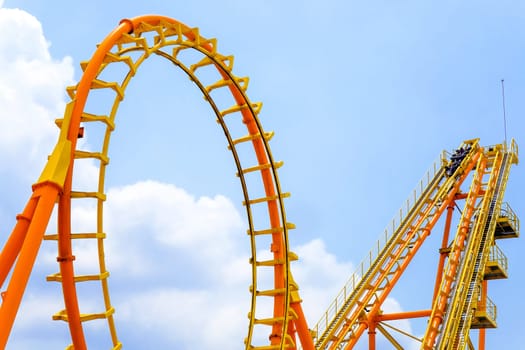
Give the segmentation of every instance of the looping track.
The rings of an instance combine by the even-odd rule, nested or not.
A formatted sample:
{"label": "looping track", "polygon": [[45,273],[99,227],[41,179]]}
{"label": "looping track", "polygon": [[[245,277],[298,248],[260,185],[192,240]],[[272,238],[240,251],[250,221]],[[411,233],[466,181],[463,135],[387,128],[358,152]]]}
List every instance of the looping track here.
{"label": "looping track", "polygon": [[[234,57],[220,54],[217,50],[217,40],[202,38],[197,28],[191,28],[170,18],[159,16],[144,16],[125,20],[99,45],[91,60],[80,64],[84,72],[78,85],[67,88],[71,101],[67,106],[64,118],[56,121],[61,130],[59,140],[47,166],[38,182],[34,186],[34,192],[24,213],[20,216],[7,248],[0,259],[2,283],[19,256],[0,311],[1,336],[0,347],[5,345],[12,324],[28,277],[41,239],[57,240],[60,272],[47,277],[49,281],[61,282],[64,294],[65,308],[53,317],[68,323],[75,349],[86,349],[86,343],[82,322],[106,318],[114,350],[122,347],[116,333],[107,280],[109,275],[104,260],[104,243],[103,206],[106,199],[104,179],[109,160],[108,152],[111,133],[115,128],[115,120],[120,102],[124,99],[127,86],[144,60],[153,55],[163,57],[185,72],[200,90],[213,110],[226,138],[236,166],[242,189],[249,226],[247,232],[251,242],[252,255],[250,262],[252,267],[251,306],[249,313],[249,329],[245,342],[246,349],[279,349],[296,347],[296,331],[307,348],[311,348],[311,341],[301,308],[297,285],[293,282],[290,272],[290,261],[298,258],[289,249],[287,232],[295,226],[287,221],[283,201],[289,194],[281,191],[277,170],[283,163],[274,161],[269,145],[273,132],[264,131],[258,117],[263,103],[250,101],[247,95],[249,78],[235,76],[233,72]],[[97,240],[99,272],[88,275],[74,275],[74,254],[70,240]],[[72,220],[72,201],[93,200],[97,205],[96,232],[71,232]],[[101,283],[105,309],[98,313],[81,314],[77,294],[77,283]],[[78,162],[86,158],[99,164],[98,187],[87,191],[72,188],[74,169]],[[77,149],[77,138],[97,128],[105,128],[98,151]],[[85,110],[94,91],[113,101],[106,112]],[[58,200],[58,233],[43,237],[55,200]],[[262,260],[257,256],[258,241],[266,242],[269,238],[271,245],[272,259]],[[125,72],[118,81],[108,81],[102,77],[116,65]],[[273,286],[257,277],[270,268],[273,272]],[[264,299],[273,299],[273,312],[256,307]],[[253,345],[261,339],[262,334],[270,335],[270,345]],[[223,90],[232,97],[228,100],[214,95],[224,96]],[[243,129],[248,132],[244,135],[233,134]],[[255,157],[243,156],[251,149]],[[199,54],[186,54],[189,50]],[[34,247],[26,244],[30,239]],[[213,77],[209,83],[203,83]]]}
{"label": "looping track", "polygon": [[[9,282],[2,296],[0,311],[0,348],[5,348],[42,240],[57,241],[59,272],[48,276],[48,281],[61,283],[66,307],[52,317],[68,324],[72,342],[68,349],[88,349],[83,323],[98,320],[106,323],[109,333],[109,347],[116,350],[122,347],[115,328],[114,311],[110,298],[104,248],[106,233],[104,229],[105,178],[111,134],[115,129],[117,112],[128,85],[143,62],[153,55],[166,59],[184,72],[198,88],[212,109],[225,136],[235,164],[243,195],[248,223],[247,234],[250,240],[252,281],[248,331],[245,340],[245,349],[261,350],[300,349],[352,349],[368,329],[369,350],[375,349],[376,329],[397,349],[403,348],[388,331],[386,321],[415,318],[427,318],[427,327],[422,339],[406,334],[421,343],[422,350],[474,348],[469,333],[470,329],[480,329],[479,350],[484,350],[484,328],[495,327],[495,308],[487,295],[487,280],[506,277],[506,259],[495,243],[495,239],[517,237],[519,233],[519,221],[503,200],[511,165],[518,163],[518,149],[515,143],[481,147],[477,139],[464,141],[460,146],[461,156],[443,154],[399,213],[398,217],[345,285],[318,323],[310,331],[303,313],[298,288],[290,271],[291,261],[299,259],[289,248],[288,233],[295,226],[286,219],[284,199],[290,195],[281,190],[277,170],[283,163],[274,160],[269,143],[274,134],[264,130],[258,116],[263,104],[250,101],[247,95],[249,79],[233,74],[233,57],[220,54],[217,50],[217,40],[203,38],[198,30],[166,17],[152,15],[123,20],[101,43],[90,60],[80,64],[84,72],[79,83],[67,89],[70,99],[62,119],[56,120],[60,130],[59,139],[23,212],[17,216],[17,222],[0,255],[0,287]],[[383,314],[383,304],[445,211],[446,219],[431,305],[428,309],[392,314]],[[96,242],[98,271],[88,274],[75,274],[74,240]],[[93,232],[75,232],[74,204],[83,201],[95,202],[96,215]],[[79,301],[78,288],[87,284],[100,284],[103,309],[93,313],[82,313],[83,305]],[[75,188],[74,174],[85,161],[98,165],[98,180],[94,189]],[[449,239],[453,212],[459,201],[464,201],[455,236]],[[46,227],[58,202],[58,233],[46,234]],[[77,141],[85,134],[99,142],[95,149],[80,149]],[[257,248],[270,244],[270,256]],[[469,190],[462,190],[462,185],[470,181]]]}

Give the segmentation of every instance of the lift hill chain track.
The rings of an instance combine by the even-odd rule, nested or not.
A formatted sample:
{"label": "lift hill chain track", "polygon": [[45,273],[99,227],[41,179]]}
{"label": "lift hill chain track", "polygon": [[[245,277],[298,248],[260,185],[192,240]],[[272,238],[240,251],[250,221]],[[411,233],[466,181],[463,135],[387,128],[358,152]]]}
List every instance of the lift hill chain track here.
{"label": "lift hill chain track", "polygon": [[[477,140],[466,141],[462,146],[470,150],[458,163],[452,163],[443,155],[402,210],[399,218],[351,278],[315,327],[310,330],[303,315],[298,288],[290,271],[290,262],[299,258],[289,248],[287,232],[295,226],[286,219],[283,200],[290,195],[281,190],[277,172],[282,163],[275,161],[268,145],[274,133],[264,131],[258,117],[263,104],[251,102],[246,95],[249,79],[233,75],[233,57],[218,53],[216,39],[204,39],[196,28],[190,28],[175,20],[160,16],[143,16],[122,22],[98,47],[91,60],[81,64],[84,74],[78,85],[67,88],[71,100],[62,119],[56,120],[60,130],[59,140],[26,205],[0,255],[0,285],[10,281],[2,295],[0,314],[0,349],[5,347],[42,239],[57,242],[60,271],[47,277],[47,281],[61,283],[66,307],[52,317],[68,324],[72,342],[68,349],[86,349],[88,344],[82,327],[85,322],[105,320],[109,331],[108,348],[122,349],[115,326],[108,285],[109,274],[104,261],[104,225],[105,181],[110,137],[115,127],[118,108],[125,95],[126,88],[144,60],[154,55],[165,58],[183,71],[200,90],[213,110],[224,133],[240,179],[249,226],[247,231],[251,244],[252,281],[248,331],[244,348],[257,350],[290,349],[351,349],[366,329],[372,334],[377,327],[397,349],[401,347],[380,323],[388,317],[381,314],[381,306],[445,210],[449,226],[451,210],[458,200],[465,199],[465,206],[455,238],[450,245],[445,231],[432,309],[396,316],[401,318],[429,317],[429,327],[422,342],[424,349],[463,349],[469,341],[468,329],[486,327],[492,307],[486,292],[486,268],[495,260],[506,262],[494,242],[495,232],[505,237],[518,236],[518,222],[508,205],[502,208],[502,200],[511,165],[517,163],[517,145],[497,145],[487,149],[480,147]],[[73,241],[96,241],[99,272],[75,275]],[[97,209],[95,232],[74,232],[73,205],[81,201],[95,201]],[[101,284],[103,309],[96,313],[82,313],[77,290],[81,284]],[[73,188],[73,172],[82,160],[98,164],[99,174],[96,188],[85,190]],[[101,129],[99,150],[78,149],[77,139],[95,133]],[[109,97],[110,103],[105,111],[91,111],[89,102],[95,92]],[[46,234],[46,227],[57,202],[58,206],[58,233]],[[270,241],[272,259],[259,259],[257,247]],[[116,65],[124,73],[115,81],[104,78]],[[271,270],[274,284],[270,285],[259,277]],[[469,177],[473,181],[467,194],[459,188]],[[272,300],[273,310],[261,309],[262,300]],[[375,349],[375,336],[369,336],[370,349]],[[198,55],[185,55],[190,50]],[[236,134],[245,129],[246,135]],[[269,345],[263,339],[269,336]],[[245,155],[251,150],[252,158]]]}
{"label": "lift hill chain track", "polygon": [[[519,223],[515,215],[509,216],[510,209],[507,204],[502,211],[502,201],[511,166],[518,162],[517,147],[513,140],[508,150],[506,145],[497,145],[486,148],[480,147],[477,140],[464,141],[459,149],[469,150],[461,161],[455,164],[444,154],[428,173],[400,213],[399,219],[393,221],[391,230],[386,229],[384,235],[351,277],[312,331],[316,349],[352,349],[360,339],[365,330],[369,330],[369,349],[375,349],[375,331],[376,327],[398,350],[403,348],[383,327],[382,321],[423,317],[429,317],[429,326],[421,342],[423,349],[464,349],[469,342],[468,331],[472,328],[484,328],[495,323],[479,325],[475,312],[486,314],[489,301],[483,279],[490,279],[490,274],[485,274],[487,264],[501,268],[495,259],[498,254],[506,269],[506,260],[495,244],[494,238],[518,236]],[[448,213],[432,305],[429,309],[390,315],[383,314],[381,307],[412,259],[431,232],[435,224],[448,207]],[[465,202],[455,239],[450,243],[448,238],[453,209],[462,198]],[[470,189],[464,194],[460,187],[467,179],[471,179]],[[505,222],[507,229],[503,230],[499,222]]]}

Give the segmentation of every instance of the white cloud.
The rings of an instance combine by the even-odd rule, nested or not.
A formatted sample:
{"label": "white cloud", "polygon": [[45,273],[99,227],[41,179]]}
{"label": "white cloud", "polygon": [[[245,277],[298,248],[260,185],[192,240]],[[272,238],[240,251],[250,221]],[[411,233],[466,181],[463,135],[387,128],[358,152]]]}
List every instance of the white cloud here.
{"label": "white cloud", "polygon": [[24,350],[43,349],[59,349],[64,348],[64,343],[59,339],[55,339],[47,337],[39,337],[41,338],[33,337],[19,337],[14,339],[10,339],[8,345],[8,349]]}
{"label": "white cloud", "polygon": [[[12,331],[6,349],[28,350],[37,348],[50,349],[64,348],[65,343],[69,340],[64,337],[63,324],[51,321],[51,316],[55,313],[63,308],[61,297],[57,294],[52,294],[41,291],[36,292],[32,291],[26,293],[22,302]],[[45,343],[45,347],[41,346]]]}
{"label": "white cloud", "polygon": [[[108,231],[108,247],[111,265],[118,270],[123,269],[126,273],[135,272],[146,273],[153,262],[153,253],[166,254],[169,260],[192,262],[203,269],[208,263],[223,260],[228,261],[228,257],[233,257],[237,248],[236,236],[244,237],[245,225],[231,201],[223,196],[195,198],[184,190],[173,185],[150,181],[145,181],[119,188],[113,188],[108,191],[108,200],[106,208],[106,227]],[[129,251],[133,251],[133,268],[129,269]],[[124,243],[127,249],[121,249]]]}
{"label": "white cloud", "polygon": [[[196,198],[175,185],[146,181],[119,188],[109,189],[106,211],[108,239],[107,250],[108,264],[113,276],[114,302],[118,309],[116,317],[126,329],[141,329],[168,344],[176,342],[181,349],[221,347],[229,349],[242,342],[247,323],[246,315],[249,308],[249,297],[248,288],[250,276],[247,252],[243,252],[243,245],[238,241],[248,240],[245,234],[245,225],[231,201],[223,196]],[[201,329],[212,330],[195,337],[195,333]],[[117,279],[120,285],[115,286]]]}
{"label": "white cloud", "polygon": [[71,58],[65,57],[60,61],[52,60],[49,51],[49,44],[45,39],[41,25],[35,17],[19,9],[0,8],[0,32],[14,34],[0,36],[0,150],[0,163],[7,165],[1,167],[3,173],[8,169],[15,172],[20,176],[29,176],[33,180],[36,172],[40,170],[58,135],[58,129],[54,124],[54,119],[63,115],[65,87],[73,81],[73,70]]}
{"label": "white cloud", "polygon": [[294,249],[298,255],[300,260],[292,264],[292,272],[294,277],[300,288],[300,293],[303,300],[303,307],[310,327],[313,327],[340,290],[354,269],[353,265],[349,262],[338,262],[336,256],[327,251],[324,242],[320,239],[315,239],[307,243]]}
{"label": "white cloud", "polygon": [[[176,186],[152,181],[144,181],[132,185],[109,189],[105,212],[107,265],[111,273],[110,287],[117,312],[115,317],[125,343],[127,338],[135,336],[131,330],[142,329],[164,344],[172,344],[176,341],[180,348],[210,348],[214,344],[224,348],[234,348],[245,338],[250,298],[248,287],[250,283],[249,246],[244,223],[235,207],[230,200],[222,196],[197,198]],[[301,261],[293,264],[293,270],[300,287],[308,320],[314,323],[353,269],[350,263],[338,262],[336,258],[328,252],[320,238],[296,248]],[[76,244],[77,267],[86,271],[95,268],[97,250],[86,244]],[[79,214],[79,227],[88,226],[85,222],[95,210],[94,206],[87,204],[84,208],[76,208],[74,215]],[[198,329],[214,329],[197,337],[193,336]],[[268,307],[271,311],[271,305],[261,301],[258,307]]]}
{"label": "white cloud", "polygon": [[51,315],[63,308],[59,298],[55,298],[51,296],[43,294],[28,293],[24,298],[24,303],[20,310],[20,317],[17,318],[17,324],[23,328],[27,329],[40,326],[45,323],[49,322]]}
{"label": "white cloud", "polygon": [[[221,348],[225,349],[236,348],[238,344],[242,342],[244,327],[241,326],[247,322],[245,315],[246,311],[232,299],[225,303],[218,303],[217,298],[213,290],[183,290],[172,288],[170,289],[158,289],[136,293],[126,300],[118,318],[122,321],[122,324],[130,329],[139,329],[150,338],[162,338],[164,344],[177,344],[177,349],[214,348]],[[137,344],[137,348],[142,348],[149,341],[145,339],[143,344]],[[134,315],[141,315],[135,318]]]}

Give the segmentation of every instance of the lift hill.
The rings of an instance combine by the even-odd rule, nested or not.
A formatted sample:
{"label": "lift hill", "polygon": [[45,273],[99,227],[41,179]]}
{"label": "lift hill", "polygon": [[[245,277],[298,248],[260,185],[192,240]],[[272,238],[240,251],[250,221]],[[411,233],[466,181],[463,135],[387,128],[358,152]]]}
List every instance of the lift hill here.
{"label": "lift hill", "polygon": [[[375,349],[376,328],[398,349],[402,349],[401,344],[386,330],[388,320],[427,317],[429,321],[425,336],[419,340],[423,349],[455,349],[474,348],[468,333],[470,329],[496,328],[495,305],[487,296],[487,280],[507,277],[507,259],[496,244],[497,239],[518,237],[519,233],[519,222],[515,214],[507,203],[502,202],[511,166],[518,163],[517,144],[513,140],[509,147],[504,144],[481,147],[476,139],[464,141],[451,157],[445,151],[426,175],[400,212],[399,219],[393,221],[391,229],[387,229],[376,245],[350,278],[312,331],[316,349],[351,349],[357,344],[364,332],[368,330],[369,349]],[[383,314],[382,305],[433,228],[447,210],[446,220],[431,306],[426,310],[411,311],[392,315]],[[449,239],[453,210],[462,201],[464,205],[455,236]],[[484,348],[484,330],[479,339],[479,350]],[[469,190],[463,191],[460,186],[470,181]]]}

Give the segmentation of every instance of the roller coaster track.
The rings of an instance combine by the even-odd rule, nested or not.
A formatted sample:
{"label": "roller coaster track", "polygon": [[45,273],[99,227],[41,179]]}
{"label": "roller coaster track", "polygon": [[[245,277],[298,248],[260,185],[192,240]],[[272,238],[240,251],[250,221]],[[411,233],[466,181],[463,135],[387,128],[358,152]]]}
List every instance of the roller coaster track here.
{"label": "roller coaster track", "polygon": [[[503,196],[511,165],[517,163],[517,147],[513,141],[510,151],[503,145],[494,146],[486,150],[478,145],[478,140],[470,140],[461,145],[461,149],[470,150],[451,174],[451,164],[443,154],[439,166],[435,163],[400,213],[398,220],[394,220],[390,230],[386,229],[384,235],[350,278],[313,330],[316,349],[352,349],[360,339],[365,330],[369,330],[369,349],[375,349],[375,331],[376,327],[398,350],[403,348],[385,329],[382,322],[388,320],[429,317],[429,326],[422,341],[422,349],[464,349],[467,343],[473,311],[472,303],[479,296],[476,292],[481,285],[484,270],[493,244],[495,227],[500,212]],[[380,308],[446,208],[449,208],[441,260],[438,269],[432,309],[409,312],[393,315],[384,315]],[[448,240],[452,211],[458,199],[467,199],[454,241],[450,246]],[[467,195],[459,190],[466,178],[473,178]],[[470,230],[473,215],[477,216],[474,228]],[[447,256],[447,268],[442,267]],[[442,335],[436,345],[438,334]]]}
{"label": "roller coaster track", "polygon": [[[479,166],[479,178],[475,179],[474,185],[482,188],[483,196],[475,195],[473,190],[469,194],[473,197],[477,197],[481,200],[474,209],[476,219],[474,224],[470,226],[465,225],[464,235],[457,235],[451,252],[459,252],[450,257],[445,272],[445,276],[453,276],[454,266],[459,264],[458,257],[462,258],[457,274],[455,284],[450,293],[447,293],[450,279],[446,278],[442,281],[439,297],[434,304],[433,312],[430,319],[435,321],[437,314],[442,313],[446,314],[440,332],[441,336],[434,347],[431,345],[436,331],[432,322],[428,329],[424,344],[424,349],[464,349],[468,340],[468,333],[474,312],[473,303],[478,299],[478,291],[483,279],[483,272],[488,260],[491,246],[493,245],[495,228],[502,203],[506,184],[510,171],[511,155],[502,151],[501,147],[497,147],[494,151],[488,153],[487,161],[493,166]],[[442,307],[441,301],[448,306],[447,313]],[[484,179],[484,175],[489,175],[489,180]],[[465,249],[460,249],[463,245]]]}
{"label": "roller coaster track", "polygon": [[[103,210],[105,199],[105,175],[109,161],[108,152],[111,133],[115,128],[115,120],[120,102],[124,99],[126,88],[140,66],[147,58],[156,55],[166,59],[182,70],[200,90],[213,110],[224,133],[234,160],[244,197],[252,255],[250,261],[252,267],[251,306],[249,313],[249,329],[245,341],[245,349],[294,349],[300,340],[303,348],[314,349],[303,314],[297,286],[293,281],[290,271],[290,262],[298,258],[289,248],[287,232],[295,226],[286,220],[283,200],[290,195],[281,190],[277,170],[283,163],[274,161],[269,144],[274,132],[264,131],[258,117],[263,103],[250,101],[247,95],[249,78],[235,76],[233,72],[234,56],[221,55],[217,50],[217,40],[201,37],[198,28],[191,28],[171,18],[152,15],[123,20],[118,27],[103,40],[90,60],[81,64],[83,75],[78,85],[66,88],[71,100],[67,105],[63,119],[56,120],[60,130],[59,140],[39,180],[33,187],[33,193],[23,213],[18,216],[16,225],[0,256],[0,286],[13,271],[0,308],[0,349],[5,347],[28,279],[42,239],[57,241],[60,271],[48,277],[48,281],[61,283],[66,307],[52,317],[56,320],[66,321],[71,334],[72,344],[67,348],[79,350],[87,348],[82,323],[100,319],[108,321],[111,349],[120,349],[122,345],[117,335],[114,323],[114,309],[110,300],[108,284],[109,273],[104,260],[104,229]],[[89,275],[75,275],[72,240],[96,240],[98,248],[99,271]],[[95,201],[97,207],[96,232],[72,232],[72,201]],[[77,284],[101,283],[104,309],[96,313],[81,313],[77,292]],[[88,190],[73,189],[74,166],[82,160],[91,160],[99,165],[98,187]],[[85,133],[95,132],[96,128],[104,130],[99,149],[95,151],[78,149],[77,140]],[[104,112],[86,110],[89,100],[95,91],[113,101]],[[58,233],[45,235],[45,231],[54,207],[58,201]],[[273,258],[262,260],[257,255],[258,241],[268,242],[269,236]],[[273,285],[266,284],[257,277],[269,269],[273,270]],[[262,299],[273,299],[273,311],[257,308]],[[112,76],[108,70],[125,71],[117,81],[105,80],[104,76]],[[269,335],[269,345],[259,344],[263,334]],[[251,150],[256,157],[243,156]],[[244,129],[246,134],[234,134]],[[232,97],[223,99],[224,94]]]}
{"label": "roller coaster track", "polygon": [[[368,328],[369,349],[375,349],[375,334],[378,329],[396,349],[404,348],[387,332],[384,321],[428,317],[428,324],[424,337],[420,341],[424,350],[474,348],[468,335],[478,311],[485,313],[491,306],[487,293],[487,270],[490,260],[502,254],[495,244],[497,231],[506,238],[518,235],[519,225],[511,210],[502,203],[511,165],[519,162],[516,143],[482,147],[475,138],[461,143],[462,156],[455,158],[444,152],[428,172],[374,248],[348,281],[316,325],[309,329],[303,313],[298,287],[291,274],[291,262],[299,258],[289,248],[288,233],[295,226],[287,220],[284,203],[289,194],[282,191],[277,173],[283,162],[274,160],[269,144],[274,134],[264,130],[259,119],[262,103],[250,101],[247,95],[249,79],[233,74],[233,57],[220,54],[217,50],[217,40],[203,38],[197,30],[168,17],[149,15],[124,20],[100,44],[90,60],[80,64],[84,74],[78,84],[67,88],[71,101],[67,104],[63,118],[56,121],[60,131],[59,139],[22,213],[17,216],[17,222],[0,255],[0,286],[3,290],[0,311],[0,349],[5,348],[42,240],[56,241],[57,245],[59,271],[47,277],[47,281],[60,283],[64,297],[64,309],[57,312],[52,319],[67,323],[72,343],[67,349],[84,350],[88,348],[84,323],[102,321],[109,328],[107,347],[114,350],[123,348],[115,328],[114,311],[110,298],[104,246],[107,234],[104,228],[105,179],[109,158],[109,143],[116,126],[116,117],[128,85],[143,62],[151,56],[164,58],[183,71],[198,88],[212,109],[225,136],[235,164],[243,195],[248,224],[247,232],[251,248],[251,302],[248,314],[249,325],[244,344],[246,350],[317,349],[352,349]],[[429,309],[388,315],[383,313],[383,304],[445,211],[447,212],[432,302]],[[98,271],[88,274],[75,274],[74,240],[96,242]],[[91,232],[75,232],[74,204],[85,201],[96,202],[95,229]],[[87,283],[101,286],[101,311],[83,314],[78,289]],[[73,176],[78,166],[86,161],[98,165],[98,181],[95,187],[87,189],[76,188]],[[465,201],[455,238],[449,243],[449,233],[454,209],[460,199]],[[100,142],[95,150],[79,148],[78,140],[85,134]],[[57,233],[46,233],[47,225],[57,207]],[[262,258],[257,247],[270,242],[271,258]],[[102,94],[106,110],[91,101]],[[273,274],[273,281],[269,283],[260,275]],[[468,192],[460,189],[470,181]],[[270,300],[274,308],[266,308]]]}

